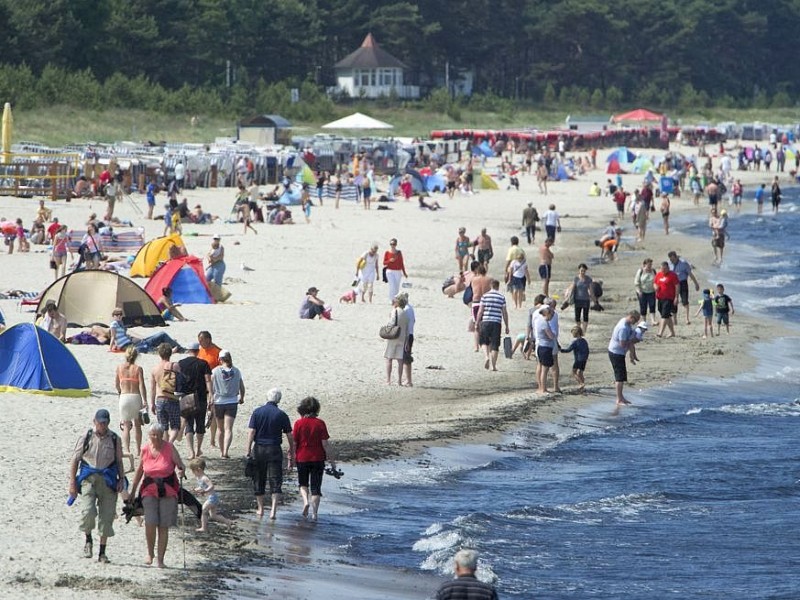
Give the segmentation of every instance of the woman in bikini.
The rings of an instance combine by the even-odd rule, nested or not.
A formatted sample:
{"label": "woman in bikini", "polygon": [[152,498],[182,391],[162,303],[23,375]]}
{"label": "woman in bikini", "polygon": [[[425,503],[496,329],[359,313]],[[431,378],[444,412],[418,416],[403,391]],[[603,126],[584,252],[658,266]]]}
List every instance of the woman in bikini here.
{"label": "woman in bikini", "polygon": [[139,353],[133,345],[129,345],[125,352],[125,361],[117,367],[115,375],[115,386],[119,395],[120,425],[124,450],[125,454],[130,454],[130,432],[132,425],[135,429],[135,438],[137,450],[137,455],[141,455],[142,435],[141,427],[142,423],[140,410],[147,407],[147,396],[142,367],[135,364]]}

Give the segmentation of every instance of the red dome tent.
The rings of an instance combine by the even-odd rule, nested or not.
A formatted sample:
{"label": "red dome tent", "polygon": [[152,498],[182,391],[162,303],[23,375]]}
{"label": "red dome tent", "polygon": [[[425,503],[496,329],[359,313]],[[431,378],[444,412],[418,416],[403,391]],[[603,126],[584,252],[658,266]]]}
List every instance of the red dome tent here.
{"label": "red dome tent", "polygon": [[181,256],[172,259],[163,264],[152,276],[145,287],[145,290],[155,302],[161,297],[163,288],[172,288],[172,301],[177,304],[212,304],[216,302],[206,280],[201,259],[194,256]]}

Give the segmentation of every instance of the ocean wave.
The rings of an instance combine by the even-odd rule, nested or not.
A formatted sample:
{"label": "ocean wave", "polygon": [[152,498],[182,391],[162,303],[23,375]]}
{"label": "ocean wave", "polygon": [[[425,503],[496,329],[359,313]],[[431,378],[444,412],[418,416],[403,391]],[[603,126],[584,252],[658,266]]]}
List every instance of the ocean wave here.
{"label": "ocean wave", "polygon": [[790,417],[800,417],[800,405],[795,402],[789,403],[758,403],[735,405],[724,405],[714,409],[709,409],[710,412],[716,412],[728,414],[750,416]]}
{"label": "ocean wave", "polygon": [[627,494],[595,500],[582,502],[570,505],[560,505],[556,507],[566,515],[573,515],[583,517],[595,515],[604,519],[610,516],[615,517],[623,521],[639,521],[643,512],[658,512],[665,513],[682,511],[680,507],[672,504],[668,498],[662,493],[642,493],[638,494]]}
{"label": "ocean wave", "polygon": [[800,306],[800,294],[790,294],[792,295],[780,297],[780,296],[762,297],[754,301],[750,301],[745,304],[745,308],[752,310],[758,310],[762,311],[766,308],[787,307],[791,307]]}
{"label": "ocean wave", "polygon": [[778,288],[790,285],[795,282],[800,278],[796,276],[787,274],[780,274],[765,278],[740,281],[735,282],[737,286],[741,286],[767,288]]}
{"label": "ocean wave", "polygon": [[456,531],[450,529],[445,531],[440,531],[430,536],[419,539],[412,546],[412,550],[416,552],[433,552],[455,548],[461,542],[461,535]]}

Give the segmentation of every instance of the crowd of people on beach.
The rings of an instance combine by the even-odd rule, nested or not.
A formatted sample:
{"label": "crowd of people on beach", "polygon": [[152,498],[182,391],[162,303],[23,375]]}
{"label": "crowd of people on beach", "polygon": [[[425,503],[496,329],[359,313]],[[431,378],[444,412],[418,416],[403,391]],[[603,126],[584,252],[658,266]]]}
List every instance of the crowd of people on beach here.
{"label": "crowd of people on beach", "polygon": [[[133,516],[144,518],[146,563],[164,567],[170,529],[177,525],[180,504],[190,504],[187,493],[198,497],[199,533],[208,532],[212,521],[230,526],[203,447],[207,434],[222,459],[230,459],[238,408],[244,403],[247,390],[241,371],[234,365],[232,353],[217,346],[208,331],[200,331],[196,342],[183,345],[164,332],[142,339],[127,333],[122,307],[114,309],[109,330],[98,332],[123,359],[115,368],[114,384],[119,396],[120,436],[111,431],[109,410],[97,410],[91,430],[78,436],[69,469],[69,498],[80,498],[84,556],[108,563],[107,547],[120,498]],[[585,261],[571,267],[558,263],[553,248],[562,240],[562,217],[553,201],[538,207],[526,200],[518,235],[512,235],[503,261],[494,261],[495,243],[484,226],[477,236],[462,224],[447,252],[458,264],[441,289],[448,298],[460,295],[469,313],[470,344],[488,372],[497,372],[501,346],[506,357],[536,361],[535,390],[539,395],[563,392],[559,355],[572,354],[571,374],[578,392],[584,392],[592,352],[587,337],[592,311],[602,311],[603,282],[593,278]],[[277,519],[285,473],[296,468],[302,501],[301,519],[318,520],[325,466],[336,472],[336,461],[325,422],[319,418],[320,401],[310,395],[299,402],[295,424],[280,407],[284,394],[275,387],[266,393],[266,402],[249,416],[246,444],[248,477],[252,480],[257,515]],[[715,172],[710,158],[699,172],[690,162],[685,174],[678,173],[673,193],[660,190],[653,172],[647,172],[633,194],[624,189],[621,176],[604,190],[613,203],[608,210],[614,217],[597,243],[603,261],[619,261],[624,221],[629,218],[636,233],[632,245],[643,250],[653,213],[660,213],[664,236],[671,234],[669,220],[681,191],[694,191],[696,179],[708,198],[713,264],[721,266],[730,220],[722,200],[728,192],[732,209],[739,213],[744,187],[723,165]],[[616,405],[631,404],[624,392],[628,366],[638,363],[637,346],[651,327],[657,338],[674,338],[678,325],[691,325],[691,287],[701,292],[691,261],[671,250],[654,268],[654,258],[646,258],[631,279],[638,307],[621,315],[608,338],[607,355],[614,375]],[[356,257],[352,284],[339,298],[340,303],[373,303],[379,275],[391,305],[386,325],[393,329],[384,350],[386,384],[412,387],[415,310],[402,283],[408,276],[406,257],[393,237],[384,253],[376,241]],[[41,201],[34,228],[26,233],[19,218],[12,225],[0,224],[7,246],[10,237],[20,253],[28,247],[50,244],[52,265],[58,277],[67,271],[69,230]],[[263,211],[264,198],[248,177],[246,167],[234,206],[235,218],[243,224],[242,235],[257,231],[252,223],[287,224],[293,222],[285,204]],[[702,291],[694,317],[703,316],[703,339],[730,330],[735,304],[720,283]],[[546,196],[550,170],[569,163],[561,152],[522,152],[519,175],[536,175],[541,196]],[[181,222],[212,223],[219,219],[172,197],[164,212],[165,233],[181,233]],[[96,239],[108,225],[93,214],[87,222],[81,259],[87,268],[102,268],[103,257]],[[226,270],[223,238],[215,233],[205,259],[207,281],[222,286]],[[299,319],[333,320],[331,305],[320,298],[320,289],[309,286],[300,304]],[[66,320],[55,302],[46,305],[38,323],[62,341],[68,341]],[[456,556],[457,582],[474,588],[475,554]],[[158,308],[179,320],[186,319],[164,287]],[[568,285],[561,297],[551,289],[554,269],[569,270]],[[156,351],[160,363],[148,374],[136,363],[139,354]],[[466,170],[454,170],[453,184],[451,197],[467,183]],[[304,186],[301,208],[307,222],[311,219],[311,190]],[[360,198],[366,210],[376,183],[367,177]],[[770,190],[775,214],[782,198],[777,175]],[[524,314],[525,330],[511,333],[510,315]],[[596,166],[594,154],[574,168],[586,173]],[[760,214],[767,185],[762,183],[755,198]],[[137,465],[131,482],[126,479],[125,460]],[[158,191],[156,185],[146,193],[151,211]],[[95,556],[92,533],[97,528],[100,549]],[[191,486],[184,483],[187,467],[195,478]],[[319,172],[318,183],[338,177]],[[112,202],[105,219],[114,224]],[[560,324],[565,318],[572,322],[563,333]],[[459,598],[441,591],[437,598]],[[178,447],[185,440],[185,461]]]}

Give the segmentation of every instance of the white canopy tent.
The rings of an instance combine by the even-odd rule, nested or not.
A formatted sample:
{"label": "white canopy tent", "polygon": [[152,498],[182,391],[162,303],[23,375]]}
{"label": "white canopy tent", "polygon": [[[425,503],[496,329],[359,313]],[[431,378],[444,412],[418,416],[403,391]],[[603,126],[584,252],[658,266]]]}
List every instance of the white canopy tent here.
{"label": "white canopy tent", "polygon": [[358,112],[322,126],[325,129],[392,129],[393,125],[381,121],[368,116]]}

